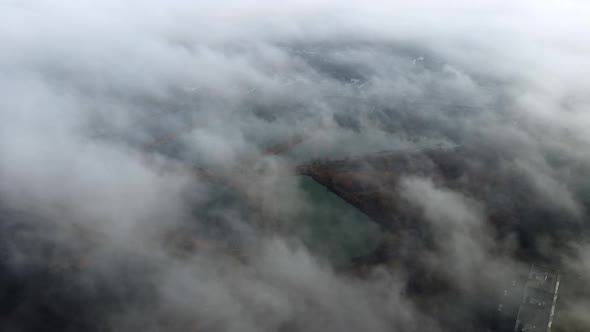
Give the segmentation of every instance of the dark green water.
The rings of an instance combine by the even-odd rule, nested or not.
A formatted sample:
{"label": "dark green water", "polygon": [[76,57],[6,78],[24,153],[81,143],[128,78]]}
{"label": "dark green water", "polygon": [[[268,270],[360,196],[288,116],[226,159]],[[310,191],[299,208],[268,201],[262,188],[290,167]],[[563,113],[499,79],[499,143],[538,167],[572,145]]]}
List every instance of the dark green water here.
{"label": "dark green water", "polygon": [[380,242],[383,234],[381,228],[364,214],[351,205],[310,178],[303,175],[300,179],[300,187],[305,194],[308,202],[311,203],[309,208],[297,213],[296,221],[300,224],[293,228],[294,233],[298,235],[311,251],[328,259],[338,265],[347,263],[350,258],[370,253]]}
{"label": "dark green water", "polygon": [[[374,250],[381,241],[383,232],[378,225],[354,207],[307,176],[287,177],[277,182],[270,197],[274,197],[276,202],[268,201],[263,203],[270,209],[279,204],[289,206],[285,211],[279,210],[272,215],[272,222],[280,226],[286,236],[299,240],[312,253],[338,266],[345,264],[352,258],[367,254]],[[261,217],[230,188],[216,186],[208,191],[209,199],[194,206],[194,214],[200,221],[195,229],[200,235],[230,243],[236,244],[249,239],[244,239],[238,223],[254,223],[256,219]]]}

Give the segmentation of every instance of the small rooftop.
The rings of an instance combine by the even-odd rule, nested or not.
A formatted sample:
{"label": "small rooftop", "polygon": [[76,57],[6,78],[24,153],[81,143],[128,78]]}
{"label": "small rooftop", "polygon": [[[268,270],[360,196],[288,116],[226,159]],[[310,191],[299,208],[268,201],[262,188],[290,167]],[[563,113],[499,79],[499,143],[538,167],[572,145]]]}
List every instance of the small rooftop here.
{"label": "small rooftop", "polygon": [[554,313],[556,299],[559,286],[559,273],[546,267],[532,265],[526,282],[522,301],[519,309],[514,331],[519,332],[541,331],[546,332],[550,331]]}

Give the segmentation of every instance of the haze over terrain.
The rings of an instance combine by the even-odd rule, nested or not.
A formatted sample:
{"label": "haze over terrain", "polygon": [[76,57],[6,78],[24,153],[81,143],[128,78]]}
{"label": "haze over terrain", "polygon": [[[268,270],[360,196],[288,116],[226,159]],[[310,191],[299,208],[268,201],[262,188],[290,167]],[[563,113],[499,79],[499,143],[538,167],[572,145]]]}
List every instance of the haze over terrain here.
{"label": "haze over terrain", "polygon": [[[590,186],[590,5],[584,1],[381,1],[323,0],[119,1],[0,1],[0,324],[3,331],[442,331],[481,330],[477,309],[495,305],[494,290],[527,270],[533,260],[560,269],[563,281],[553,331],[585,331],[590,329],[590,245],[587,241]],[[458,157],[460,168],[471,175],[444,182],[417,162],[396,177],[395,200],[428,228],[428,246],[404,232],[387,229],[304,176],[295,174],[298,166],[337,160],[355,160],[384,151],[409,152],[424,157],[432,150]],[[397,258],[357,270],[352,262],[385,246]],[[423,282],[437,289],[439,279],[449,293],[423,288]],[[420,269],[430,271],[425,281],[416,281]],[[372,176],[367,183],[385,183],[385,177]],[[498,217],[511,227],[496,229]]]}

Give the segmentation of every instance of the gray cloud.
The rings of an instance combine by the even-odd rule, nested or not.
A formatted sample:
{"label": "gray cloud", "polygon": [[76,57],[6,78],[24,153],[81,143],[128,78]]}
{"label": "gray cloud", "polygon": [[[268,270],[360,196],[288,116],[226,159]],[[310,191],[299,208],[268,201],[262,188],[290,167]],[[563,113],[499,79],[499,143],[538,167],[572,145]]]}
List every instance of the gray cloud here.
{"label": "gray cloud", "polygon": [[[497,174],[519,177],[514,189],[526,188],[527,202],[502,184],[498,197],[509,200],[524,229],[545,229],[547,224],[582,230],[587,217],[589,153],[587,75],[590,71],[589,6],[579,1],[548,2],[458,1],[445,5],[424,1],[378,1],[367,5],[356,1],[224,1],[206,4],[154,0],[124,2],[10,1],[0,5],[0,195],[0,206],[4,212],[0,220],[8,235],[2,235],[2,263],[15,279],[26,280],[21,288],[36,290],[43,260],[68,266],[52,283],[65,304],[47,304],[59,317],[72,301],[82,313],[71,329],[86,329],[86,320],[105,330],[293,331],[298,330],[436,331],[457,328],[407,292],[411,273],[403,267],[378,267],[362,278],[339,271],[327,258],[305,246],[297,235],[312,231],[297,220],[300,211],[315,210],[298,179],[283,176],[297,164],[315,159],[355,156],[385,150],[419,150],[436,146],[463,146],[499,159]],[[519,258],[513,233],[499,239],[489,222],[490,196],[475,197],[460,188],[447,188],[427,176],[407,178],[401,182],[402,197],[419,209],[432,231],[435,246],[423,255],[424,264],[450,281],[460,296],[476,298],[478,289],[500,284],[527,267]],[[579,248],[572,235],[559,228],[535,237],[546,260],[564,257],[563,249]],[[30,329],[38,318],[30,304],[22,303],[5,324],[15,331]],[[311,137],[286,155],[265,156],[264,148],[300,132]],[[584,275],[588,252],[582,247],[562,265],[565,273]],[[587,327],[588,297],[571,300],[569,315]],[[224,178],[222,186],[195,175],[190,166],[198,165]],[[69,285],[81,295],[73,300],[59,283]],[[112,303],[113,310],[99,309],[93,303]],[[44,292],[38,292],[37,303],[45,303]],[[276,172],[258,173],[251,169],[270,169]],[[300,232],[281,231],[294,225]]]}

